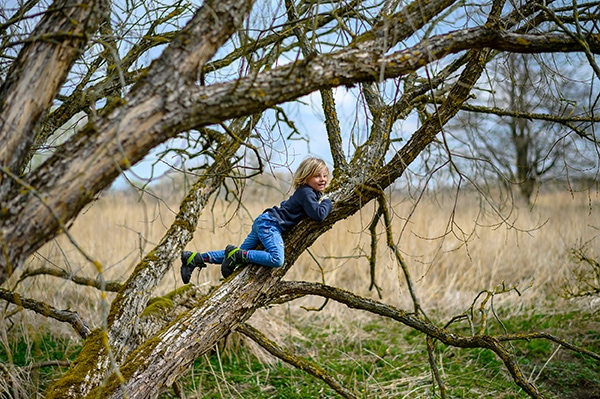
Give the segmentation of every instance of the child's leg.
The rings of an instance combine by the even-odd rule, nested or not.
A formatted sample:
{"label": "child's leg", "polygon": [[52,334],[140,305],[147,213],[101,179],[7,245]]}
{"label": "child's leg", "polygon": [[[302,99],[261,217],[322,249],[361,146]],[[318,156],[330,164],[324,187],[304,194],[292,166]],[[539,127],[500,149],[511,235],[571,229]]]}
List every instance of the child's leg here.
{"label": "child's leg", "polygon": [[257,218],[253,224],[252,228],[249,234],[243,242],[243,243],[238,247],[244,251],[253,250],[257,248],[260,243],[260,240],[257,234],[255,227]]}
{"label": "child's leg", "polygon": [[[244,243],[240,248],[244,250],[244,254],[247,260],[252,263],[275,268],[281,267],[284,262],[284,243],[278,223],[267,214],[262,214],[257,218],[253,224],[252,231]],[[259,240],[263,245],[265,250],[254,250],[258,244]]]}
{"label": "child's leg", "polygon": [[[218,264],[222,264],[225,257],[225,250],[218,250],[216,251],[211,251],[199,254],[202,258],[205,263]],[[245,251],[250,249],[254,249],[259,245],[260,241],[253,229],[239,248]]]}
{"label": "child's leg", "polygon": [[224,250],[218,250],[216,251],[211,251],[203,253],[198,254],[198,256],[201,256],[204,262],[207,263],[216,264],[220,264],[223,262],[224,256]]}

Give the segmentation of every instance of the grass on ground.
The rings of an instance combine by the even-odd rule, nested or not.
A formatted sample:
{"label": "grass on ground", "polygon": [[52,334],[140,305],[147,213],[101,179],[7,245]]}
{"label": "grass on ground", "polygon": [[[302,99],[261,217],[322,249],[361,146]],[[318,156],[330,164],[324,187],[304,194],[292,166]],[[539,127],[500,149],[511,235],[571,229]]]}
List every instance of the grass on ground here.
{"label": "grass on ground", "polygon": [[[300,332],[283,339],[281,345],[322,366],[344,386],[361,398],[439,398],[439,389],[433,385],[423,335],[403,325],[376,317],[339,323],[321,318],[317,314],[301,324],[290,326]],[[231,334],[225,344],[221,345],[210,354],[197,359],[192,370],[179,381],[187,398],[323,398],[339,397],[332,389],[321,381],[282,362],[262,356],[238,334]],[[600,362],[565,349],[545,340],[513,341],[508,347],[516,356],[524,374],[549,398],[566,399],[600,398]],[[436,343],[436,358],[447,389],[447,398],[528,398],[512,380],[498,357],[488,350],[455,348]],[[48,361],[74,359],[80,349],[67,340],[55,339],[47,335],[35,337],[32,341],[16,342],[0,349],[0,363],[19,367],[2,370],[12,378],[5,378],[6,384],[19,381],[25,391],[34,388],[40,398],[50,382],[66,370],[56,365],[26,369],[31,364],[41,365]],[[506,329],[511,332],[546,331],[600,354],[600,332],[596,315],[578,311],[552,314],[537,313],[532,310],[524,314],[502,318],[502,324],[490,321],[489,332],[501,334]],[[171,387],[161,394],[160,399],[179,398]],[[0,398],[11,398],[14,387],[0,391]],[[451,326],[457,332],[468,333],[468,325]]]}

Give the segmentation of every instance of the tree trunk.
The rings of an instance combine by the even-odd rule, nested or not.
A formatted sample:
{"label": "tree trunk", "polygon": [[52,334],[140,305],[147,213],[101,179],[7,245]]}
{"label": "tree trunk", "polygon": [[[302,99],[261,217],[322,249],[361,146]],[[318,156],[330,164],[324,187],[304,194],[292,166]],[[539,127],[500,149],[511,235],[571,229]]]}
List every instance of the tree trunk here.
{"label": "tree trunk", "polygon": [[[443,102],[391,159],[385,157],[390,148],[390,132],[397,117],[406,110],[381,104],[375,87],[365,87],[363,92],[376,122],[367,141],[357,147],[352,160],[346,165],[338,129],[329,123],[330,143],[338,164],[345,166],[330,185],[335,204],[325,223],[304,221],[285,234],[286,264],[279,270],[250,266],[239,271],[184,313],[174,312],[147,329],[144,323],[154,320],[143,315],[151,295],[196,230],[198,216],[230,170],[240,145],[248,138],[253,127],[251,122],[236,130],[226,126],[227,133],[235,132],[229,140],[222,138],[207,173],[200,178],[182,204],[175,221],[159,245],[143,259],[120,290],[101,329],[94,331],[86,340],[80,355],[66,374],[49,389],[47,398],[154,397],[185,373],[195,359],[205,353],[253,314],[303,251],[335,223],[354,214],[402,176],[408,166],[423,152],[468,98],[488,59],[488,47],[513,51],[575,51],[581,44],[567,34],[548,37],[512,33],[496,28],[498,14],[494,14],[484,26],[432,36],[410,48],[390,50],[449,6],[453,1],[413,2],[400,12],[388,16],[345,48],[323,55],[316,54],[282,66],[269,67],[245,77],[204,86],[202,69],[238,28],[250,12],[252,0],[207,0],[186,26],[123,99],[113,99],[100,114],[55,151],[54,155],[24,179],[17,173],[34,141],[33,133],[43,111],[49,107],[74,58],[88,40],[73,39],[70,50],[38,40],[34,51],[26,46],[10,77],[0,90],[0,140],[8,144],[0,150],[2,165],[0,177],[0,239],[3,245],[0,260],[0,284],[35,251],[61,231],[68,233],[68,223],[122,172],[143,158],[150,150],[182,132],[216,124],[258,113],[268,108],[320,90],[402,76],[450,54],[469,50],[454,67],[468,63]],[[82,30],[70,29],[85,37],[95,31],[102,12],[67,15]],[[42,105],[36,106],[33,94],[10,105],[8,99],[21,95],[32,81],[42,86]],[[446,81],[442,71],[422,93],[433,92]],[[598,36],[589,35],[585,50],[599,51]],[[57,66],[44,63],[47,56],[60,66],[56,72],[49,71]],[[495,2],[491,12],[500,12],[503,2]],[[188,298],[189,286],[175,294]],[[27,66],[23,81],[13,80]],[[324,102],[330,106],[334,100],[324,92]],[[43,74],[49,72],[50,82],[39,82]],[[39,27],[42,33],[48,23],[45,18]],[[66,0],[55,3],[63,7],[72,4]],[[102,264],[92,261],[102,275]],[[101,9],[106,2],[91,3]],[[410,100],[400,106],[414,107]]]}
{"label": "tree trunk", "polygon": [[[0,223],[0,235],[3,239],[3,255],[0,259],[0,285],[30,255],[59,232],[66,229],[66,224],[75,218],[84,206],[90,202],[122,172],[140,160],[153,148],[182,130],[209,123],[208,119],[200,124],[190,120],[190,108],[195,99],[190,98],[185,93],[197,70],[212,57],[219,47],[227,40],[250,9],[252,3],[242,0],[220,1],[216,5],[206,4],[197,14],[179,40],[192,41],[193,47],[178,46],[177,40],[155,64],[151,71],[132,90],[131,94],[123,101],[108,106],[104,117],[96,121],[90,121],[84,129],[57,150],[56,154],[31,174],[27,182],[21,181],[15,173],[6,170],[0,176],[3,182],[13,181],[12,188],[3,185],[0,194],[3,205]],[[2,132],[9,138],[22,141],[27,135],[11,130],[5,125]],[[14,150],[1,155],[9,159]],[[222,93],[221,102],[228,103],[223,98],[227,93]],[[187,99],[188,103],[182,103],[180,99]],[[24,190],[30,194],[21,195]]]}

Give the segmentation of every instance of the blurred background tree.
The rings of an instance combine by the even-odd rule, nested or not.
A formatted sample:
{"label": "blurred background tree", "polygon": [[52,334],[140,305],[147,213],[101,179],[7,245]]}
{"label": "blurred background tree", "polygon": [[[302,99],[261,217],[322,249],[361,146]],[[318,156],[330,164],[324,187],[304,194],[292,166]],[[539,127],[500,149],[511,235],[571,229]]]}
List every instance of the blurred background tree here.
{"label": "blurred background tree", "polygon": [[594,119],[594,106],[598,93],[594,80],[581,72],[586,69],[587,60],[572,56],[551,55],[508,54],[497,58],[491,64],[488,73],[491,78],[474,93],[474,99],[465,105],[451,126],[456,133],[455,142],[461,143],[466,159],[478,161],[483,180],[500,182],[509,190],[515,190],[518,198],[531,205],[543,182],[552,187],[558,184],[578,190],[592,187],[597,180],[598,169],[597,142],[597,124]]}

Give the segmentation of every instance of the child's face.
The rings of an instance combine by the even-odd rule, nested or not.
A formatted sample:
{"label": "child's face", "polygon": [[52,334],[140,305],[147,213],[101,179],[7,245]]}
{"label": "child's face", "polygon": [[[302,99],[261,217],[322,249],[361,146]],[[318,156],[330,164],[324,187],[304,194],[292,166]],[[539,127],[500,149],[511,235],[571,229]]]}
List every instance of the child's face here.
{"label": "child's face", "polygon": [[325,188],[328,182],[329,174],[327,168],[321,168],[316,174],[312,176],[307,179],[306,184],[318,192],[322,192]]}

